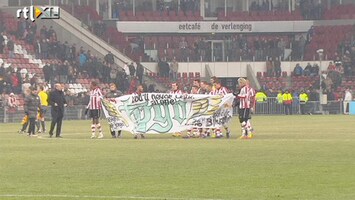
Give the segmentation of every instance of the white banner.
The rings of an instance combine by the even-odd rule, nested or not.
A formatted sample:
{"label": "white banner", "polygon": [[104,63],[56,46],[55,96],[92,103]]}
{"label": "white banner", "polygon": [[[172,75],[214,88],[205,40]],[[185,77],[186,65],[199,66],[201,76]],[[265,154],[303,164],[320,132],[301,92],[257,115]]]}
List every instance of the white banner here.
{"label": "white banner", "polygon": [[140,95],[127,95],[111,100],[103,99],[102,102],[104,113],[109,123],[113,128],[115,130],[124,130],[133,133],[150,133],[157,134],[172,133],[184,131],[190,128],[216,128],[227,124],[233,116],[233,110],[232,106],[234,98],[234,94],[229,94],[224,96],[214,95],[195,95],[185,94],[181,95],[158,93],[144,93]]}
{"label": "white banner", "polygon": [[187,21],[189,22],[173,21],[169,22],[165,21],[158,22],[154,21],[116,21],[117,30],[124,33],[192,33],[251,33],[266,32],[270,33],[275,32],[306,32],[314,25],[314,21]]}

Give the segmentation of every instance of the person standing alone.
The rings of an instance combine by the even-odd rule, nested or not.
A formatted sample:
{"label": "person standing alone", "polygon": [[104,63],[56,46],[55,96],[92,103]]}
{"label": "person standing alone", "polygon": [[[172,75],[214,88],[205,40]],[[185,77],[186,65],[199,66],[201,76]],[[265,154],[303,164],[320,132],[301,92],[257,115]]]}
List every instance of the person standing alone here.
{"label": "person standing alone", "polygon": [[38,94],[39,98],[40,97],[42,109],[41,115],[39,117],[37,124],[38,129],[38,133],[41,133],[40,126],[41,124],[42,128],[42,132],[45,133],[46,130],[45,125],[45,116],[48,105],[48,95],[44,88],[44,86],[40,86],[40,92]]}
{"label": "person standing alone", "polygon": [[286,90],[282,97],[283,99],[283,103],[285,110],[285,114],[288,115],[292,115],[292,103],[293,99],[291,94],[290,94],[288,90]]}
{"label": "person standing alone", "polygon": [[103,96],[102,92],[97,83],[98,82],[93,81],[91,84],[90,99],[86,109],[85,114],[88,114],[88,112],[91,119],[92,117],[92,124],[91,126],[92,134],[91,138],[93,139],[96,138],[96,130],[100,131],[99,132],[99,134],[98,138],[100,139],[104,137],[103,132],[102,134],[102,129],[101,125],[99,121],[101,109],[101,99]]}
{"label": "person standing alone", "polygon": [[31,86],[29,89],[30,89],[30,95],[28,95],[25,99],[25,112],[29,119],[29,125],[28,136],[37,136],[35,133],[35,125],[37,116],[39,111],[41,111],[41,104],[40,99],[38,95],[38,92],[36,88]]}
{"label": "person standing alone", "polygon": [[64,94],[63,89],[61,84],[57,83],[56,85],[55,83],[55,90],[50,93],[49,98],[49,102],[51,106],[51,112],[52,118],[51,125],[49,133],[50,137],[52,137],[55,126],[56,126],[56,136],[57,138],[61,138],[61,132],[62,122],[64,114],[64,108],[67,104]]}

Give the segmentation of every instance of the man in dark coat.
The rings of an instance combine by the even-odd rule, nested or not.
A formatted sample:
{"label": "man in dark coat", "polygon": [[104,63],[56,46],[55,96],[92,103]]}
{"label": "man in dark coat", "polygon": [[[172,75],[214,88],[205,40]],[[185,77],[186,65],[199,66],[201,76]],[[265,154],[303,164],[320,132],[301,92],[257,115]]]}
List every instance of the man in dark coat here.
{"label": "man in dark coat", "polygon": [[61,138],[61,131],[62,121],[64,114],[64,108],[67,104],[63,91],[63,88],[61,84],[57,83],[56,85],[55,83],[55,90],[50,93],[49,98],[49,103],[51,106],[51,110],[52,120],[50,129],[49,134],[51,138],[53,135],[54,128],[57,124],[56,131],[56,136],[57,138]]}
{"label": "man in dark coat", "polygon": [[25,108],[24,106],[25,114],[28,116],[29,120],[29,126],[28,135],[31,136],[36,136],[35,131],[35,125],[37,117],[39,111],[41,111],[41,104],[37,89],[34,87],[30,87],[30,95],[26,96],[25,101]]}
{"label": "man in dark coat", "polygon": [[138,78],[140,84],[144,83],[143,82],[144,68],[142,64],[138,62],[137,63],[137,67],[136,74]]}
{"label": "man in dark coat", "polygon": [[[105,97],[110,101],[116,103],[116,98],[117,98],[123,95],[123,93],[119,90],[117,88],[115,83],[111,83],[110,86],[110,90],[106,95]],[[116,138],[121,136],[121,130],[118,130],[116,135],[116,132],[111,125],[110,129],[112,137],[112,138]]]}

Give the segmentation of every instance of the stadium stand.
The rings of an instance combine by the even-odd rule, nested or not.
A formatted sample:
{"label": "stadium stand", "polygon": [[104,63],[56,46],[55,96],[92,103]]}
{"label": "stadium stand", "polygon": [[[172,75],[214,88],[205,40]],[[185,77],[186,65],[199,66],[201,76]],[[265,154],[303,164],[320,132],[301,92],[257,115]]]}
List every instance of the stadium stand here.
{"label": "stadium stand", "polygon": [[[279,57],[283,60],[307,60],[311,61],[318,60],[316,49],[324,48],[325,60],[346,60],[347,54],[351,61],[343,69],[352,72],[354,67],[354,60],[353,56],[354,26],[348,25],[324,26],[315,26],[307,33],[288,33],[270,34],[266,33],[254,34],[213,35],[193,34],[188,35],[178,34],[138,35],[121,33],[114,26],[110,26],[103,22],[103,13],[107,12],[107,8],[100,3],[100,13],[90,5],[61,5],[61,7],[69,12],[86,24],[91,31],[131,58],[136,61],[157,62],[161,60],[169,62],[176,58],[179,62],[238,61],[264,61],[272,58]],[[283,20],[290,21],[322,19],[355,19],[354,11],[355,5],[336,5],[329,8],[324,4],[312,3],[312,1],[303,1],[291,13],[288,8],[280,3],[273,5],[268,4],[264,5],[252,2],[248,11],[228,10],[220,9],[215,11],[216,19],[226,21],[236,20],[245,21],[279,21]],[[183,3],[179,9],[173,0],[171,4],[162,1],[153,8],[149,1],[142,1],[133,12],[131,5],[125,5],[119,0],[113,7],[111,12],[113,19],[124,21],[199,21],[204,20],[199,9],[198,1],[191,1],[189,5]],[[16,60],[6,59],[5,53],[0,56],[6,60],[5,64],[12,63],[12,65],[23,64],[29,72],[41,75],[41,67],[46,63],[53,63],[60,62],[60,59],[35,59],[35,50],[33,46],[10,35],[8,36],[15,41],[16,51],[25,50],[27,54],[15,54]],[[261,84],[274,90],[287,87],[297,90],[315,85],[320,80],[305,76],[298,77],[283,72],[281,77],[266,77],[265,72],[257,70],[257,76]],[[225,58],[219,58],[217,54],[210,57],[212,49],[210,40],[222,40],[225,45],[226,53]],[[68,87],[79,91],[85,89],[91,79],[94,73],[77,77],[77,83],[68,83]],[[199,72],[183,72],[178,74],[178,82],[189,85],[194,78],[200,77]],[[172,79],[162,76],[161,72],[147,72],[148,76],[152,77],[169,88]],[[339,86],[333,89],[338,93],[343,92],[345,86],[351,86],[354,80],[350,73],[344,73],[350,77],[344,77]],[[12,32],[16,31],[13,19],[6,15],[5,26]],[[292,53],[286,57],[283,53],[282,48],[292,49]],[[157,52],[156,58],[148,54],[146,50],[153,50]],[[31,54],[32,58],[26,58]]]}
{"label": "stadium stand", "polygon": [[[340,5],[325,9],[326,5],[319,5],[311,2],[303,1],[299,8],[292,12],[284,9],[282,5],[272,5],[271,10],[268,10],[269,6],[260,5],[255,2],[250,6],[250,12],[244,11],[234,11],[228,12],[224,17],[224,11],[218,11],[219,20],[261,21],[295,20],[312,19],[353,19],[355,11],[355,5]],[[97,34],[111,43],[134,60],[140,59],[144,61],[149,61],[149,57],[144,53],[143,49],[156,49],[160,57],[165,56],[169,61],[174,57],[178,58],[181,57],[179,50],[177,51],[178,44],[176,44],[183,36],[179,35],[175,36],[156,36],[152,35],[141,38],[134,36],[125,35],[117,31],[116,27],[110,27],[102,34]],[[120,10],[119,15],[125,16],[119,20],[124,21],[126,16],[128,21],[164,21],[174,19],[177,21],[195,21],[194,16],[201,14],[197,11],[187,10],[176,13],[175,9],[177,5],[157,5],[157,11],[147,11],[151,6],[143,3],[142,6],[137,8],[135,14],[119,1],[115,9]],[[333,39],[331,44],[327,44],[328,56],[333,57],[334,53],[334,45],[339,44],[344,37],[344,33],[349,31],[349,27],[316,27],[314,31],[315,33],[315,38],[307,48],[305,60],[311,60],[314,56],[317,47],[324,44],[323,40],[327,41],[329,36],[336,31],[341,31],[337,38]],[[90,25],[96,34],[100,28],[94,28],[101,26],[96,26],[102,19],[95,9],[89,6],[74,6],[75,11],[74,16]],[[193,51],[192,46],[197,38],[206,38],[203,36],[198,35],[187,37],[188,44],[190,44],[188,52],[192,55],[189,61],[201,61],[200,55],[194,55],[195,51]],[[253,49],[244,57],[251,57],[255,56],[255,51],[252,37],[247,36],[249,41],[248,48]],[[70,13],[73,8],[67,5],[61,5]],[[286,40],[292,40],[291,38],[281,35],[273,37],[282,38]],[[164,8],[172,9],[171,13]],[[289,47],[290,41],[286,41],[286,43]],[[233,61],[233,56],[230,56],[230,61]],[[195,40],[188,39],[195,36]],[[132,48],[136,45],[140,48]],[[253,36],[262,38],[264,36]],[[320,36],[324,33],[328,35]],[[181,20],[177,17],[182,16]],[[158,17],[149,17],[159,15]],[[139,51],[132,51],[134,49]],[[185,7],[183,4],[181,7]],[[268,38],[267,34],[265,37]]]}

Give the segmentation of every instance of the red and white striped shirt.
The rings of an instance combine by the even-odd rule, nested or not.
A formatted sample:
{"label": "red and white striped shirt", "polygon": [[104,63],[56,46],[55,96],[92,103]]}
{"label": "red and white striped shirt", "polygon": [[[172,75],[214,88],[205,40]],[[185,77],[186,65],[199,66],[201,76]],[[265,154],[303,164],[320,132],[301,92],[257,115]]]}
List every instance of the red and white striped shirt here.
{"label": "red and white striped shirt", "polygon": [[101,108],[101,99],[103,96],[100,88],[96,88],[96,89],[90,91],[90,99],[89,103],[87,107],[88,109],[93,110],[97,109],[100,110]]}
{"label": "red and white striped shirt", "polygon": [[8,106],[12,108],[17,106],[16,102],[16,98],[15,97],[11,97],[11,95],[8,99]]}
{"label": "red and white striped shirt", "polygon": [[227,95],[228,93],[228,89],[224,87],[222,87],[220,88],[215,90],[215,94],[218,95]]}
{"label": "red and white striped shirt", "polygon": [[179,95],[183,94],[181,90],[174,90],[176,91],[171,90],[170,93],[171,94],[179,94]]}
{"label": "red and white striped shirt", "polygon": [[254,89],[252,87],[248,86],[249,89],[248,92],[250,94],[251,108],[255,107],[256,102],[255,99],[256,93]]}
{"label": "red and white striped shirt", "polygon": [[239,108],[242,109],[251,108],[253,106],[252,103],[254,96],[255,98],[255,93],[254,89],[253,89],[248,86],[244,86],[241,90],[238,96],[239,100],[240,98],[240,103]]}

